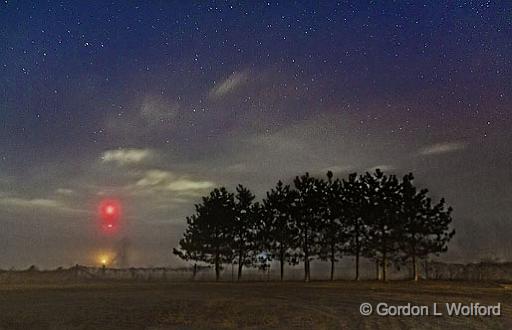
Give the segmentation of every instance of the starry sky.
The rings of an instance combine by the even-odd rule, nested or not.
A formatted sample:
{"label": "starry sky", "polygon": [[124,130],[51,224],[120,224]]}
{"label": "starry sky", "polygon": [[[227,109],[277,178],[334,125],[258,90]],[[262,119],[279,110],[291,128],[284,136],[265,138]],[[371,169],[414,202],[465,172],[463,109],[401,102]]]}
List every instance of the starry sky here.
{"label": "starry sky", "polygon": [[[454,223],[457,233],[444,260],[461,262],[490,258],[512,259],[511,229],[512,199],[512,131],[512,4],[498,1],[369,1],[308,3],[302,2],[250,1],[244,4],[227,1],[194,3],[186,1],[1,1],[0,15],[0,268],[23,267],[33,264],[49,267],[96,263],[99,252],[116,250],[122,239],[129,247],[130,265],[180,265],[171,252],[184,229],[185,217],[194,211],[193,205],[213,187],[224,185],[232,189],[239,182],[252,188],[259,198],[280,179],[287,181],[305,170],[319,175],[330,169],[340,176],[376,168],[400,175],[413,171],[419,185],[428,187],[435,198],[445,197],[454,210]],[[98,229],[96,205],[105,197],[117,197],[123,204],[122,227],[114,236],[103,235]]]}

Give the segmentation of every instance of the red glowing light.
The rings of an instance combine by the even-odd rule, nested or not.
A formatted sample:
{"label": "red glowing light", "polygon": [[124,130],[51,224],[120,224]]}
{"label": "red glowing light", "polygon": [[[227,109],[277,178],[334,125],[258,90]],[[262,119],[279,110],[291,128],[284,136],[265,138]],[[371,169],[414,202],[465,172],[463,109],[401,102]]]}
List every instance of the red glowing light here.
{"label": "red glowing light", "polygon": [[119,219],[121,215],[121,206],[119,201],[111,199],[106,199],[101,201],[99,207],[99,214],[101,218],[102,222],[101,226],[105,233],[110,233],[114,232],[118,230],[118,225]]}
{"label": "red glowing light", "polygon": [[121,210],[119,201],[113,200],[104,200],[100,203],[99,212],[100,210],[100,215],[103,220],[117,220],[120,216],[120,210]]}
{"label": "red glowing light", "polygon": [[113,215],[115,212],[115,207],[111,205],[110,205],[106,207],[105,213],[108,215]]}

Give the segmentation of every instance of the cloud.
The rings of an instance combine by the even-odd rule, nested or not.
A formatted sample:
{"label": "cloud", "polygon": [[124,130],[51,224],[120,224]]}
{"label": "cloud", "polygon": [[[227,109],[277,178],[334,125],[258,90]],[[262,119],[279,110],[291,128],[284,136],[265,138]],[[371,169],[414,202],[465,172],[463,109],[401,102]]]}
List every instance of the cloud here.
{"label": "cloud", "polygon": [[138,189],[138,192],[143,193],[166,192],[192,193],[214,187],[214,183],[210,181],[200,180],[194,180],[184,176],[179,177],[172,172],[160,170],[150,170],[145,172],[143,176],[133,185],[129,189],[133,188]]}
{"label": "cloud", "polygon": [[202,190],[210,188],[211,188],[215,185],[212,182],[208,181],[194,181],[187,179],[180,179],[178,180],[170,183],[167,187],[168,190],[173,191],[183,191]]}
{"label": "cloud", "polygon": [[24,209],[51,210],[63,212],[77,212],[81,213],[86,211],[72,208],[65,205],[61,202],[56,200],[39,198],[33,199],[29,199],[17,197],[2,197],[0,200],[1,205],[14,207],[17,209]]}
{"label": "cloud", "polygon": [[166,171],[158,170],[150,170],[145,173],[145,174],[136,184],[136,186],[143,187],[148,187],[161,185],[162,183],[166,183],[173,179],[176,176],[170,172]]}
{"label": "cloud", "polygon": [[228,78],[219,84],[213,87],[210,91],[210,97],[217,98],[221,97],[233,91],[238,88],[245,83],[248,79],[248,74],[245,72],[233,72]]}
{"label": "cloud", "polygon": [[163,100],[159,98],[153,97],[146,97],[144,101],[141,106],[139,114],[140,118],[147,124],[151,126],[155,126],[164,123],[168,123],[174,119],[177,115],[178,111],[180,107],[178,103],[170,103]]}
{"label": "cloud", "polygon": [[73,190],[65,188],[59,188],[55,190],[56,193],[62,195],[71,195],[75,192]]}
{"label": "cloud", "polygon": [[148,149],[119,149],[115,150],[111,150],[105,151],[101,157],[101,160],[105,163],[115,163],[121,166],[130,164],[139,163],[146,161],[154,156],[152,151]]}
{"label": "cloud", "polygon": [[7,197],[0,200],[0,203],[14,205],[24,207],[41,207],[52,208],[59,207],[60,205],[59,201],[48,199],[27,199],[12,197]]}
{"label": "cloud", "polygon": [[163,135],[167,136],[171,133],[175,132],[186,113],[180,113],[181,105],[178,101],[179,97],[172,98],[149,94],[142,96],[135,95],[132,102],[128,103],[122,112],[111,113],[106,117],[104,122],[105,130],[117,137],[122,137],[123,141],[129,140],[139,143],[141,139]]}
{"label": "cloud", "polygon": [[438,143],[424,148],[420,150],[420,154],[423,155],[434,155],[447,153],[465,149],[466,145],[464,143],[456,142],[446,142],[442,143]]}

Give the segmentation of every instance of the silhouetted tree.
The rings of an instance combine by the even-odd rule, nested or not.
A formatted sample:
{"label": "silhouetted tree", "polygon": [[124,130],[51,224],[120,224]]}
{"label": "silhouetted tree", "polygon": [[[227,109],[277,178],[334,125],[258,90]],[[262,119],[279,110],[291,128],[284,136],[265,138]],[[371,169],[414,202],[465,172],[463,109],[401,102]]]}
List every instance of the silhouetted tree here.
{"label": "silhouetted tree", "polygon": [[238,185],[236,189],[237,192],[235,196],[235,215],[233,239],[233,249],[237,259],[238,267],[238,280],[241,280],[243,265],[247,266],[251,264],[255,257],[253,252],[255,247],[256,223],[258,214],[253,203],[255,196],[251,191],[242,185]]}
{"label": "silhouetted tree", "polygon": [[182,251],[186,251],[187,247],[199,250],[197,254],[200,261],[213,264],[215,268],[217,282],[220,277],[220,271],[223,263],[232,261],[233,230],[235,221],[235,205],[234,196],[223,187],[219,189],[215,189],[207,196],[202,198],[202,203],[195,206],[196,210],[196,215],[187,218],[187,228],[184,235],[187,242],[180,246]]}
{"label": "silhouetted tree", "polygon": [[348,179],[343,181],[344,211],[346,219],[346,229],[349,237],[348,240],[347,253],[353,255],[355,258],[355,281],[359,280],[360,276],[360,258],[365,248],[368,229],[364,221],[363,215],[363,211],[367,202],[364,195],[363,183],[355,172],[349,175]]}
{"label": "silhouetted tree", "polygon": [[187,228],[174,253],[182,259],[194,262],[194,277],[198,261],[214,264],[217,281],[220,276],[220,269],[224,263],[238,264],[238,279],[242,277],[243,266],[257,266],[268,271],[272,260],[278,260],[280,264],[280,276],[283,281],[285,264],[295,265],[304,261],[304,279],[310,281],[310,263],[316,256],[331,263],[330,279],[334,279],[336,262],[345,254],[355,256],[355,280],[359,279],[360,257],[365,257],[375,261],[378,279],[382,268],[382,279],[387,280],[387,265],[411,262],[414,279],[417,279],[417,260],[447,251],[447,244],[456,232],[450,229],[452,208],[446,206],[443,198],[438,204],[433,204],[426,189],[418,191],[414,185],[412,174],[407,174],[401,182],[393,175],[386,175],[379,168],[373,173],[367,173],[363,175],[351,174],[344,180],[334,179],[332,171],[327,173],[327,180],[312,177],[307,173],[294,179],[294,189],[280,181],[267,193],[261,204],[254,202],[255,196],[250,190],[240,184],[235,195],[228,192],[225,188],[215,189],[197,205],[195,214],[187,218]]}
{"label": "silhouetted tree", "polygon": [[417,260],[426,258],[431,254],[438,254],[447,251],[447,244],[454,235],[456,231],[450,230],[451,216],[452,208],[445,205],[445,200],[441,199],[439,203],[432,205],[432,201],[428,196],[428,189],[417,190],[413,183],[414,177],[411,173],[403,177],[401,184],[401,207],[400,218],[402,233],[400,242],[402,251],[404,255],[404,260],[411,260],[414,281],[418,280]]}
{"label": "silhouetted tree", "polygon": [[301,254],[304,263],[305,281],[310,281],[310,262],[314,256],[318,253],[319,227],[322,214],[321,204],[324,181],[310,177],[308,172],[305,175],[297,176],[294,181],[295,190],[297,194],[294,204],[296,208],[294,214],[294,219],[299,232],[299,239]]}
{"label": "silhouetted tree", "polygon": [[195,279],[197,272],[197,262],[202,260],[202,249],[203,245],[199,238],[199,233],[194,232],[195,227],[189,225],[195,222],[196,215],[187,218],[187,223],[189,226],[185,232],[183,238],[179,242],[179,248],[174,248],[173,253],[180,258],[186,261],[194,261],[193,269],[193,273],[192,278]]}
{"label": "silhouetted tree", "polygon": [[327,260],[331,262],[330,281],[334,280],[335,264],[341,258],[347,247],[349,236],[347,232],[345,197],[343,193],[343,189],[342,182],[338,179],[333,179],[333,172],[327,171],[327,182],[323,185],[322,198],[322,220],[319,228],[321,237],[319,244],[319,256],[321,260]]}
{"label": "silhouetted tree", "polygon": [[368,172],[360,178],[363,184],[365,203],[363,211],[363,218],[368,230],[365,254],[367,257],[374,258],[382,268],[382,280],[387,281],[387,270],[389,262],[398,257],[401,229],[398,215],[400,210],[400,185],[395,175],[386,175],[378,169],[372,174]]}
{"label": "silhouetted tree", "polygon": [[293,220],[294,205],[297,194],[294,190],[291,190],[289,185],[284,185],[280,180],[275,187],[266,193],[266,197],[263,201],[263,225],[260,232],[263,249],[268,252],[264,255],[266,259],[278,260],[280,265],[280,279],[283,280],[284,276],[284,264],[294,265],[298,263],[297,253],[295,252],[298,242],[298,231],[296,224]]}

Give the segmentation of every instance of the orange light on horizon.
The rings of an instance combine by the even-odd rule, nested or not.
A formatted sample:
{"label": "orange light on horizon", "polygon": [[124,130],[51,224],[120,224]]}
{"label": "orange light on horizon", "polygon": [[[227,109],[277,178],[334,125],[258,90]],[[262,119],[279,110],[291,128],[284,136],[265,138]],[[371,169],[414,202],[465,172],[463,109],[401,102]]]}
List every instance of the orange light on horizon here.
{"label": "orange light on horizon", "polygon": [[97,262],[102,266],[104,267],[109,265],[113,262],[112,261],[114,258],[111,253],[108,253],[104,252],[97,255]]}

